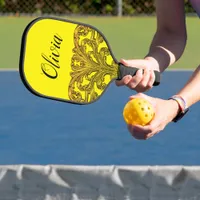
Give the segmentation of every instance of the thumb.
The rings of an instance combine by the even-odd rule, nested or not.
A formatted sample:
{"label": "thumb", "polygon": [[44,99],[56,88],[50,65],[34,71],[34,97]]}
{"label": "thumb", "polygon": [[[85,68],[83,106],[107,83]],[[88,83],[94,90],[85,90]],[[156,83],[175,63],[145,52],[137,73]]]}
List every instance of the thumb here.
{"label": "thumb", "polygon": [[148,100],[148,99],[147,95],[146,95],[142,93],[137,93],[137,94],[130,96],[129,99],[131,100],[135,98],[140,98],[138,97],[143,98],[147,100]]}
{"label": "thumb", "polygon": [[132,67],[145,68],[146,67],[146,63],[145,60],[137,59],[130,60],[122,59],[121,58],[120,63],[121,63],[126,66]]}

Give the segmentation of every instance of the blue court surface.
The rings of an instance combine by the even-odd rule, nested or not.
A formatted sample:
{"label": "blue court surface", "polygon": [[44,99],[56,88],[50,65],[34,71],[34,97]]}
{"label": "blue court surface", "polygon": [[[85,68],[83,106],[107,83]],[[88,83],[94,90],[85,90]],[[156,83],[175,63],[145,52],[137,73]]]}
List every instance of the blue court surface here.
{"label": "blue court surface", "polygon": [[[191,107],[190,111],[178,124],[172,123],[167,126],[165,130],[149,140],[145,141],[136,140],[130,136],[122,116],[123,107],[131,94],[136,93],[125,87],[116,87],[114,83],[111,84],[100,100],[93,104],[82,106],[53,101],[54,100],[43,99],[33,95],[25,88],[20,79],[18,71],[1,71],[0,77],[0,164],[54,164],[77,165],[200,165],[200,107],[199,103]],[[148,94],[156,97],[167,98],[177,92],[184,84],[192,73],[191,71],[168,71],[163,74],[161,85],[148,92]]]}

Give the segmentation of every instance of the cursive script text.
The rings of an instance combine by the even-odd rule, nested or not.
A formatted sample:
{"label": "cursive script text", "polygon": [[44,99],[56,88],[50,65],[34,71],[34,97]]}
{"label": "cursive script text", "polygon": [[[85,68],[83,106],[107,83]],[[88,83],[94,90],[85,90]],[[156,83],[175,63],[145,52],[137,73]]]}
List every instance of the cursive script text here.
{"label": "cursive script text", "polygon": [[51,53],[47,55],[44,53],[41,54],[42,58],[43,58],[43,62],[41,64],[41,69],[44,74],[48,77],[53,79],[57,78],[58,74],[58,71],[56,70],[60,69],[60,62],[59,64],[60,53],[59,51],[61,47],[61,44],[63,40],[58,34],[56,34],[53,36],[53,40],[50,43],[50,49],[49,47],[50,52]]}

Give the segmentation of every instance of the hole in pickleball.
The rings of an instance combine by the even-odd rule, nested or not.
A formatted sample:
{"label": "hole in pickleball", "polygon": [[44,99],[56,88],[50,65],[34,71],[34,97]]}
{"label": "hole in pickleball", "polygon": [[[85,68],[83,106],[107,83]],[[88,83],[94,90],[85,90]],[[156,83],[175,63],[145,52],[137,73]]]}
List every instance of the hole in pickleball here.
{"label": "hole in pickleball", "polygon": [[141,110],[144,111],[144,108],[142,106]]}
{"label": "hole in pickleball", "polygon": [[148,117],[147,113],[146,115],[145,113],[145,117]]}

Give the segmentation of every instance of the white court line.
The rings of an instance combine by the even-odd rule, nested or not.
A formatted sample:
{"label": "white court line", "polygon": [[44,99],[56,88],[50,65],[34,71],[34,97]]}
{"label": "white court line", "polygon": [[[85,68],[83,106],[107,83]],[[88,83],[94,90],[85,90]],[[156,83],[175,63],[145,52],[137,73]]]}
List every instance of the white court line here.
{"label": "white court line", "polygon": [[13,71],[20,71],[16,68],[0,68],[0,72],[4,72]]}

